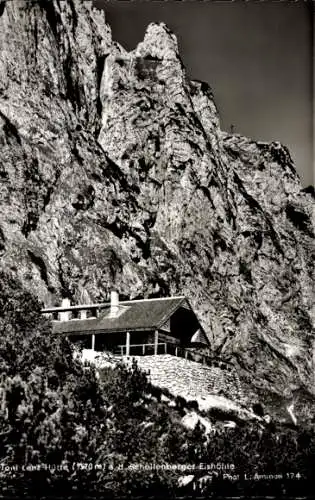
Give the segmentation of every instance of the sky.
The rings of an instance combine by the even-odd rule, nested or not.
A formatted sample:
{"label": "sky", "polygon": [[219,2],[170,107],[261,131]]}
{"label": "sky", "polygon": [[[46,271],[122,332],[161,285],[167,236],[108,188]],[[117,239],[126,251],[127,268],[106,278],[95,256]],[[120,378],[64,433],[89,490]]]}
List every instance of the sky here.
{"label": "sky", "polygon": [[204,81],[210,84],[219,110],[222,130],[230,130],[232,124],[234,132],[245,135],[256,140],[269,141],[278,140],[288,147],[304,186],[314,184],[313,145],[313,59],[312,8],[310,2],[289,0],[280,1],[237,0],[233,2],[228,0],[188,0],[184,1],[172,0],[93,0],[97,8],[104,8],[106,19],[112,28],[113,38],[130,51],[143,39],[147,25],[151,22],[164,22],[177,36],[181,57],[190,78]]}

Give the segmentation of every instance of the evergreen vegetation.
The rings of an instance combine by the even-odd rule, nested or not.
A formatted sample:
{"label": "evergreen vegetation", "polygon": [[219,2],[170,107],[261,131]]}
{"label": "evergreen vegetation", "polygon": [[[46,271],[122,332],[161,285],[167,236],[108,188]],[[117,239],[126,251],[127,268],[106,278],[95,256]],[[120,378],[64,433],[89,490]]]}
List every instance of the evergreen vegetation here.
{"label": "evergreen vegetation", "polygon": [[[40,315],[40,304],[10,276],[2,272],[0,276],[0,363],[1,371],[0,404],[0,491],[4,497],[33,497],[40,491],[43,497],[73,497],[77,495],[96,497],[171,496],[191,493],[208,496],[214,493],[228,494],[257,493],[287,492],[288,480],[291,484],[289,493],[305,493],[315,467],[315,440],[313,429],[300,430],[255,424],[238,425],[235,429],[218,428],[207,438],[200,424],[191,432],[182,426],[181,419],[185,411],[185,402],[178,398],[176,408],[171,408],[161,400],[161,393],[154,390],[136,364],[128,368],[123,364],[97,372],[89,365],[74,359],[72,348],[66,339],[52,335],[50,323]],[[234,464],[233,474],[240,474],[240,479],[236,481],[223,476],[227,471],[215,468],[211,470],[211,464]],[[244,480],[245,474],[251,477],[255,474],[279,474],[284,479],[259,481],[252,479]],[[180,476],[194,475],[195,481],[185,488],[180,486]],[[211,418],[214,425],[222,416],[212,413]],[[198,408],[187,406],[186,410],[193,411]]]}

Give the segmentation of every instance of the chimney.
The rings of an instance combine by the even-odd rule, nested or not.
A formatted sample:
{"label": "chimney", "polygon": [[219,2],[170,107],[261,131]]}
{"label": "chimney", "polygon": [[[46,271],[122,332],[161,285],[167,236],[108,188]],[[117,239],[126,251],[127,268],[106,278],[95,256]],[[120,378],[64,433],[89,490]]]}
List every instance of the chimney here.
{"label": "chimney", "polygon": [[110,311],[110,315],[113,316],[117,315],[119,310],[119,296],[118,292],[113,290],[112,292],[111,290],[111,294]]}
{"label": "chimney", "polygon": [[[68,321],[70,317],[70,311],[64,311],[59,313],[59,320],[62,321]],[[62,301],[61,307],[63,308],[67,308],[70,307],[70,299],[66,298],[65,297]]]}
{"label": "chimney", "polygon": [[87,319],[87,310],[81,310],[80,313],[80,319],[83,320]]}

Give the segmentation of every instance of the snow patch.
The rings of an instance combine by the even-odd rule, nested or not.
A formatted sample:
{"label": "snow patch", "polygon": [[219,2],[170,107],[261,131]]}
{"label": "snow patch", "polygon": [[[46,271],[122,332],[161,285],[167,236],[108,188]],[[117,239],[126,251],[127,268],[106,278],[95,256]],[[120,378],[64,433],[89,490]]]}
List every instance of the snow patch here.
{"label": "snow patch", "polygon": [[206,435],[210,433],[213,429],[211,423],[205,418],[201,416],[197,415],[197,413],[195,412],[190,412],[185,415],[182,419],[182,423],[187,429],[194,430],[198,423],[199,422],[205,429],[205,433]]}

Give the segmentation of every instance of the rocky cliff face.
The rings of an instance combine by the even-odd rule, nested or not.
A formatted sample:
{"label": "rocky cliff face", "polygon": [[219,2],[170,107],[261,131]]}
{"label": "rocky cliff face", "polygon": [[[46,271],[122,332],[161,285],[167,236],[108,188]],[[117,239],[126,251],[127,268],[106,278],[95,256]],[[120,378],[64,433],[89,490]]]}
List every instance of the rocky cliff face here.
{"label": "rocky cliff face", "polygon": [[256,385],[289,396],[301,387],[313,392],[315,358],[312,303],[313,251],[312,192],[302,189],[288,150],[279,143],[262,143],[221,131],[212,92],[207,84],[188,80],[178,52],[176,39],[163,24],[150,24],[143,41],[130,54],[112,40],[110,31],[101,14],[87,2],[55,0],[14,0],[0,3],[0,180],[0,241],[1,265],[15,273],[46,305],[58,303],[64,295],[76,302],[105,300],[110,289],[115,285],[123,296],[132,297],[185,294],[193,305],[217,354],[233,360]]}

